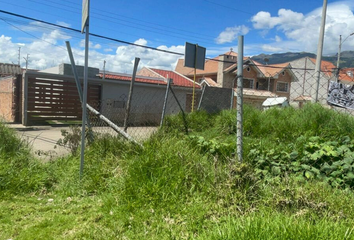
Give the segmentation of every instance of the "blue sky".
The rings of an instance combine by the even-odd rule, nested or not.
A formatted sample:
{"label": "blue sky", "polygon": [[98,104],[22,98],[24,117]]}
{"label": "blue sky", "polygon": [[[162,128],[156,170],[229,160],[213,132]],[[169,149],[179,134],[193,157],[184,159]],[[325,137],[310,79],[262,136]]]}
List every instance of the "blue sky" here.
{"label": "blue sky", "polygon": [[[298,0],[294,1],[280,0],[272,0],[268,1],[260,0],[241,1],[229,0],[219,1],[215,0],[173,1],[152,0],[148,1],[128,0],[91,0],[90,32],[122,40],[176,52],[183,53],[185,41],[196,43],[207,48],[207,56],[213,57],[223,53],[232,48],[237,52],[237,35],[245,35],[245,55],[254,55],[262,53],[273,53],[293,51],[301,51],[316,52],[323,0]],[[29,54],[29,68],[44,69],[68,61],[65,45],[65,40],[70,41],[74,52],[74,57],[79,64],[83,64],[84,48],[84,35],[52,27],[0,13],[0,62],[18,63],[18,48],[21,47],[21,65],[25,66],[23,57]],[[106,68],[111,71],[122,72],[131,72],[134,57],[141,57],[140,67],[145,66],[167,69],[173,69],[177,60],[181,56],[168,54],[121,44],[91,37],[90,52],[90,66],[102,68],[104,59],[107,63]],[[77,29],[81,28],[81,0],[0,0],[0,10],[11,12]],[[324,54],[332,54],[337,51],[340,33],[345,38],[354,31],[354,1],[342,1],[328,0],[328,5],[325,37]],[[354,50],[354,35],[343,43],[342,50]]]}

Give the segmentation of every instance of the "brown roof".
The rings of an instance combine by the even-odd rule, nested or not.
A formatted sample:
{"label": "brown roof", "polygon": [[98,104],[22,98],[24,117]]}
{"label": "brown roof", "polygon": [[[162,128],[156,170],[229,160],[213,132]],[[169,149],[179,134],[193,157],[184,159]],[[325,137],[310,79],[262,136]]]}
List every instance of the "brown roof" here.
{"label": "brown roof", "polygon": [[204,80],[205,80],[209,86],[215,87],[219,87],[219,85],[212,79],[208,77],[204,77],[203,81]]}
{"label": "brown roof", "polygon": [[237,63],[236,63],[234,64],[233,64],[224,70],[224,72],[227,72],[233,69],[233,68],[237,68]]}
{"label": "brown roof", "polygon": [[[205,62],[204,70],[201,70],[197,69],[196,72],[197,75],[210,74],[217,73],[218,69],[218,57],[216,57],[212,59],[207,59]],[[176,66],[175,71],[187,76],[194,75],[194,68],[184,67],[184,59],[179,59]]]}
{"label": "brown roof", "polygon": [[[321,63],[321,71],[325,73],[329,77],[333,75],[333,72],[336,68],[336,66],[332,63],[331,62],[322,60]],[[316,64],[316,59],[312,58],[310,58],[311,61],[315,64]]]}
{"label": "brown roof", "polygon": [[[211,59],[207,59],[205,62],[204,70],[201,70],[197,69],[196,71],[196,75],[200,75],[215,74],[219,71],[218,70],[219,56],[226,55],[238,57],[237,53],[233,52],[234,51],[230,51],[225,53]],[[194,68],[184,67],[184,59],[179,59],[176,66],[175,71],[187,76],[195,75],[194,74]],[[236,64],[233,64],[233,65],[226,69],[231,69],[231,68],[236,66]],[[249,57],[244,57],[244,60],[249,59]]]}
{"label": "brown roof", "polygon": [[265,77],[273,77],[280,73],[284,70],[284,68],[288,67],[291,64],[287,62],[285,63],[276,64],[268,65],[264,65],[255,61],[253,61],[254,63],[262,73]]}
{"label": "brown roof", "polygon": [[[277,97],[277,95],[276,94],[269,91],[264,90],[260,90],[244,88],[243,91],[243,95],[249,96],[260,97]],[[235,87],[234,91],[236,92],[237,90]]]}
{"label": "brown roof", "polygon": [[[141,83],[145,83],[162,85],[166,85],[168,83],[166,83],[164,78],[154,78],[142,76],[136,76],[136,77],[135,81]],[[113,73],[108,73],[110,74],[105,74],[105,79],[117,80],[124,81],[130,81],[132,80],[132,76],[127,74]],[[97,75],[100,77],[103,78],[103,74],[101,73]]]}
{"label": "brown roof", "polygon": [[227,52],[223,54],[219,55],[219,56],[223,55],[227,55],[236,56],[237,58],[238,54],[237,53],[233,51],[228,51],[230,52]]}
{"label": "brown roof", "polygon": [[300,95],[302,96],[299,96],[292,101],[295,101],[300,102],[311,101],[312,99],[312,97],[310,96],[306,96]]}

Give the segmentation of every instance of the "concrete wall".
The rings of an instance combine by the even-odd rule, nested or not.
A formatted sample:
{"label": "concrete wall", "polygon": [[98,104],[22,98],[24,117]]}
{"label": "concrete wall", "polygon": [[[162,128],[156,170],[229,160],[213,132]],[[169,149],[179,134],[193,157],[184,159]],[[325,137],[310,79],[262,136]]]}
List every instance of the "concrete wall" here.
{"label": "concrete wall", "polygon": [[[57,66],[47,69],[40,71],[41,72],[56,74],[65,75],[69,75],[73,76],[72,68],[71,64],[63,63],[58,66]],[[88,77],[92,78],[96,77],[97,74],[99,74],[99,69],[97,68],[88,67]],[[81,66],[77,65],[76,68],[77,72],[79,77],[83,77],[84,73],[84,66]]]}
{"label": "concrete wall", "polygon": [[[155,125],[160,123],[166,89],[166,85],[161,85],[135,84],[133,92],[131,105],[130,124],[135,125]],[[126,106],[129,94],[130,82],[124,83],[116,81],[118,82],[106,83],[106,82],[102,84],[102,99],[100,112],[107,117],[119,125],[123,125]],[[173,89],[184,111],[187,105],[186,98],[187,94],[192,92],[192,89],[188,89],[175,87]],[[169,92],[168,100],[166,108],[166,115],[179,113],[180,109],[171,92]]]}
{"label": "concrete wall", "polygon": [[[290,101],[291,101],[301,95],[313,97],[312,98],[314,102],[316,95],[317,81],[315,71],[315,65],[310,59],[306,58],[302,58],[291,62],[291,66],[295,69],[293,71],[298,80],[297,82],[293,82],[290,91]],[[327,101],[328,90],[329,82],[334,78],[326,76],[326,74],[321,72],[320,79],[318,98],[320,103],[326,105]]]}

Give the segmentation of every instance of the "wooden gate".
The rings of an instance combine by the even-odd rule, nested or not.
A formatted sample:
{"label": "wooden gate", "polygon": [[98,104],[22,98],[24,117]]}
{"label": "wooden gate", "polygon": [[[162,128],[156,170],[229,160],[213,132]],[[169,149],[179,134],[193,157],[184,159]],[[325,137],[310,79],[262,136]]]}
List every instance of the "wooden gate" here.
{"label": "wooden gate", "polygon": [[[28,78],[28,88],[27,117],[30,124],[38,123],[49,120],[68,121],[82,120],[82,110],[77,88],[74,81],[53,79],[32,78]],[[88,84],[88,103],[96,106],[99,101],[100,101],[101,85],[97,84]]]}

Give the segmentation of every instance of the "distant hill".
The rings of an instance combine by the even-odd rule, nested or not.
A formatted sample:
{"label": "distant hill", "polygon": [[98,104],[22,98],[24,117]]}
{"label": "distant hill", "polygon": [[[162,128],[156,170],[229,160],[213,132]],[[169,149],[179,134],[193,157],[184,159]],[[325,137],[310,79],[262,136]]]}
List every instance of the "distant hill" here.
{"label": "distant hill", "polygon": [[[312,53],[304,52],[288,52],[286,53],[264,54],[262,54],[251,57],[251,59],[263,64],[266,64],[266,60],[268,64],[274,64],[288,62],[305,57],[316,58],[316,55]],[[350,67],[354,67],[354,51],[345,51],[341,53],[341,57],[340,66],[342,68]],[[330,56],[325,56],[321,59],[332,62],[335,66],[337,63],[337,54]]]}

